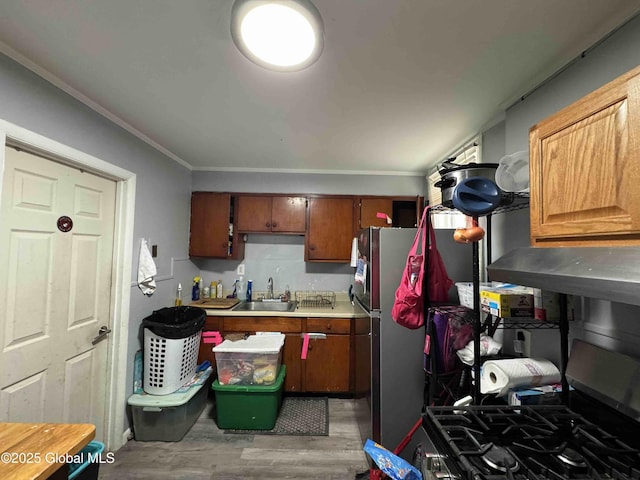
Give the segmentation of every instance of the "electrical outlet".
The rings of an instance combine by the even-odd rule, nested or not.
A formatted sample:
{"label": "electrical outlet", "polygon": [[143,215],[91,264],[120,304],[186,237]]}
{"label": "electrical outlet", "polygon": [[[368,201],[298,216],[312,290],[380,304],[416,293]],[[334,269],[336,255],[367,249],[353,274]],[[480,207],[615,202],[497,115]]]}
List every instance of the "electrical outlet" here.
{"label": "electrical outlet", "polygon": [[239,264],[237,268],[237,274],[240,275],[244,275],[245,273],[245,265],[243,264]]}
{"label": "electrical outlet", "polygon": [[515,329],[514,349],[515,353],[516,353],[523,357],[531,357],[531,332],[521,329]]}

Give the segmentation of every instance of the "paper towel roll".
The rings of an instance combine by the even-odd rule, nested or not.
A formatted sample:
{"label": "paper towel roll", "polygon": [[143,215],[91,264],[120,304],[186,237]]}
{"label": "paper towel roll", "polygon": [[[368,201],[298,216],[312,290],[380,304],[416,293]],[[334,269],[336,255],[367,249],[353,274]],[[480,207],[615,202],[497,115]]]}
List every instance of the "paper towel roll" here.
{"label": "paper towel roll", "polygon": [[519,358],[511,359],[494,360],[485,362],[482,367],[480,384],[482,393],[487,394],[495,394],[498,396],[504,396],[510,388],[528,386],[537,386],[553,384],[561,381],[560,371],[553,363],[545,359]]}
{"label": "paper towel roll", "polygon": [[350,261],[350,265],[351,267],[355,267],[357,266],[358,254],[358,240],[355,236],[352,240],[352,245]]}

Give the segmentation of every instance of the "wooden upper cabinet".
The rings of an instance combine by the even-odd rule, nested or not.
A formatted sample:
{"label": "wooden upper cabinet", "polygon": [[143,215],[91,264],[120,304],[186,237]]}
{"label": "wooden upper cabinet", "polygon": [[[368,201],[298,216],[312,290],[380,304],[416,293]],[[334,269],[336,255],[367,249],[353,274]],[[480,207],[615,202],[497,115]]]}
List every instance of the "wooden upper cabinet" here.
{"label": "wooden upper cabinet", "polygon": [[[419,214],[422,210],[424,199],[423,197],[404,197],[360,196],[358,200],[359,209],[358,228],[366,228],[371,226],[378,227],[416,227],[419,221]],[[386,217],[382,218],[378,217],[379,213],[387,216],[391,219],[391,223],[388,222]]]}
{"label": "wooden upper cabinet", "polygon": [[304,234],[306,229],[306,215],[307,201],[305,197],[260,195],[261,196],[239,195],[237,199],[237,228],[239,232],[281,233]]}
{"label": "wooden upper cabinet", "polygon": [[355,197],[336,197],[313,197],[309,199],[309,204],[307,222],[307,233],[305,237],[305,261],[328,262],[339,262],[346,263],[350,262],[352,240],[354,236],[354,227]]}
{"label": "wooden upper cabinet", "polygon": [[230,259],[242,259],[244,255],[244,242],[234,229],[232,236],[229,235],[229,224],[233,223],[232,208],[232,196],[228,193],[202,192],[192,192],[191,209],[189,255],[196,257],[206,257]]}
{"label": "wooden upper cabinet", "polygon": [[531,245],[536,246],[571,246],[640,245],[640,66],[613,81],[536,125],[530,129],[530,191]]}
{"label": "wooden upper cabinet", "polygon": [[362,197],[359,201],[360,211],[359,228],[366,228],[371,226],[384,227],[389,227],[392,225],[387,222],[386,218],[380,218],[376,215],[381,212],[393,220],[393,200],[387,197],[371,198]]}

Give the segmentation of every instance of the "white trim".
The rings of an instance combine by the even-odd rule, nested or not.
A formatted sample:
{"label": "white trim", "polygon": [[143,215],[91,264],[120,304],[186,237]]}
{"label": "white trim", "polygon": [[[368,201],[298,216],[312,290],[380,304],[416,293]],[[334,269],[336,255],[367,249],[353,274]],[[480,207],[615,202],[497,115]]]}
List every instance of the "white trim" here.
{"label": "white trim", "polygon": [[110,344],[110,359],[108,373],[108,387],[106,429],[107,433],[106,444],[108,449],[117,451],[123,444],[121,435],[122,427],[125,422],[125,411],[124,406],[128,391],[126,384],[127,372],[127,358],[129,331],[129,319],[131,290],[129,286],[132,272],[134,217],[135,198],[136,188],[136,176],[132,174],[128,179],[118,182],[116,213],[117,218],[114,235],[114,273],[112,287],[112,325],[118,327],[113,329],[112,340]]}
{"label": "white trim", "polygon": [[[112,334],[109,339],[109,351],[107,363],[107,395],[105,409],[105,443],[108,450],[116,450],[122,446],[122,428],[125,421],[126,381],[129,314],[130,310],[130,287],[133,241],[136,181],[136,174],[106,162],[100,159],[0,119],[0,138],[5,146],[8,143],[23,146],[32,151],[117,181],[116,196],[116,215],[114,239],[111,315]],[[1,177],[4,170],[3,157],[0,155],[0,190],[2,185]]]}
{"label": "white trim", "polygon": [[195,172],[200,171],[250,173],[263,173],[310,174],[333,175],[362,175],[385,176],[406,176],[421,177],[425,175],[425,171],[390,171],[368,170],[333,170],[311,169],[279,169],[255,168],[223,167],[198,167],[194,166],[191,170]]}
{"label": "white trim", "polygon": [[127,131],[168,157],[190,170],[193,169],[191,165],[131,125],[96,102],[69,85],[53,74],[33,62],[3,42],[0,42],[0,51],[7,56],[81,102],[99,114]]}
{"label": "white trim", "polygon": [[127,428],[122,434],[122,445],[125,445],[129,440],[133,438],[133,436],[130,428]]}

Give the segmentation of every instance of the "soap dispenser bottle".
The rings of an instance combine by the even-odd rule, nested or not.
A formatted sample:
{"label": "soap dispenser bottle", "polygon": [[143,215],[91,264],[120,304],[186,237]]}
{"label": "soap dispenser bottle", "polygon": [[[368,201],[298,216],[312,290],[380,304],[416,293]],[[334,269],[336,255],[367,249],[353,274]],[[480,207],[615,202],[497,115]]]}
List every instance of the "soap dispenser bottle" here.
{"label": "soap dispenser bottle", "polygon": [[247,284],[247,289],[246,298],[247,302],[251,302],[252,300],[252,280],[249,280]]}

